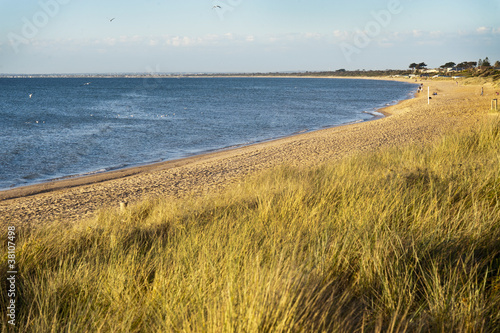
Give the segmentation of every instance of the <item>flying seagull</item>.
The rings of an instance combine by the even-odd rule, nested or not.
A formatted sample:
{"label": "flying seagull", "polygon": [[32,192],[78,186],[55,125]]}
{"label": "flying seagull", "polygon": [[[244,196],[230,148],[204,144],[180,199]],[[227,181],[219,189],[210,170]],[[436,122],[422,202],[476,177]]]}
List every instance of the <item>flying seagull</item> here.
{"label": "flying seagull", "polygon": [[32,97],[33,93],[30,93],[29,96],[30,100]]}
{"label": "flying seagull", "polygon": [[90,85],[92,83],[90,82],[86,82],[88,83],[84,83],[84,85]]}
{"label": "flying seagull", "polygon": [[217,5],[216,5],[212,7],[212,9],[221,8],[223,8],[221,6]]}
{"label": "flying seagull", "polygon": [[111,20],[110,18],[110,22],[111,22],[116,18],[112,18]]}

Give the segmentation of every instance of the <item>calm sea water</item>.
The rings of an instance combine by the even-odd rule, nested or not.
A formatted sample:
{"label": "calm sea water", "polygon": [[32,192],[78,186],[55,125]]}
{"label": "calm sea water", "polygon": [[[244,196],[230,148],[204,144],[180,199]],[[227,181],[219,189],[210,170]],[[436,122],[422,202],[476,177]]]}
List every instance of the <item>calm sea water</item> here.
{"label": "calm sea water", "polygon": [[377,109],[409,97],[416,89],[416,85],[394,82],[362,80],[271,78],[178,78],[148,79],[126,78],[99,79],[71,78],[33,78],[29,79],[0,79],[0,190],[75,175],[82,175],[153,162],[168,160],[239,145],[244,145],[326,127],[373,119]]}

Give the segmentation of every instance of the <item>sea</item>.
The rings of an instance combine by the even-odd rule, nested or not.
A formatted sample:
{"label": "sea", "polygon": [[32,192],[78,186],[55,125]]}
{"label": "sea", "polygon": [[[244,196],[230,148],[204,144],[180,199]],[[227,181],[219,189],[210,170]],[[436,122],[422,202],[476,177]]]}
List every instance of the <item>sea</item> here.
{"label": "sea", "polygon": [[306,78],[247,78],[169,77],[165,78],[0,78],[0,190],[7,189],[65,178],[92,174],[191,156],[265,141],[324,128],[372,120],[382,116],[377,110],[413,96],[418,86],[414,84],[388,81],[348,79]]}

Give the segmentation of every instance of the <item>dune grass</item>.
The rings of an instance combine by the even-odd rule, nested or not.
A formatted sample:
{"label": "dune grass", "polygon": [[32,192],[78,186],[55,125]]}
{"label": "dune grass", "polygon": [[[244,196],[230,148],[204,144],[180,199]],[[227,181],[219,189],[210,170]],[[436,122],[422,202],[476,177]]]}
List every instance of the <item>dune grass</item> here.
{"label": "dune grass", "polygon": [[[120,211],[102,211],[95,219],[70,226],[60,222],[35,230],[18,229],[19,305],[16,330],[22,332],[316,332],[324,331],[365,332],[439,331],[448,332],[500,331],[500,129],[498,121],[492,121],[477,130],[447,136],[437,143],[423,147],[413,146],[360,155],[335,163],[309,168],[282,167],[256,176],[218,195],[173,201],[148,200]],[[0,278],[6,282],[6,253],[2,252]],[[10,331],[6,316],[2,316],[2,331]],[[2,293],[2,304],[6,304],[6,294]]]}
{"label": "dune grass", "polygon": [[481,85],[490,84],[494,88],[500,88],[500,74],[495,74],[497,75],[485,77],[483,76],[477,76],[468,78],[464,78],[461,82],[465,85]]}

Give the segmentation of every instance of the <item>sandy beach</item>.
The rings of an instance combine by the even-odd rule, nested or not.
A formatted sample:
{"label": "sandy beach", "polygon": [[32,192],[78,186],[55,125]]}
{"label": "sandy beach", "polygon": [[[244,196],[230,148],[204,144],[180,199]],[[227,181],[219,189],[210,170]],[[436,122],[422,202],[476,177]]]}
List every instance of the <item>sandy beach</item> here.
{"label": "sandy beach", "polygon": [[[349,155],[388,146],[396,146],[412,143],[424,143],[435,139],[450,131],[473,127],[485,117],[495,115],[490,110],[491,99],[496,98],[494,87],[484,84],[484,96],[480,95],[482,86],[457,84],[453,81],[417,81],[424,85],[424,92],[413,98],[382,110],[389,116],[377,120],[330,128],[248,146],[161,163],[83,177],[52,182],[9,190],[0,192],[0,215],[2,224],[21,225],[45,223],[58,220],[72,221],[91,216],[102,208],[119,207],[120,202],[132,203],[147,198],[165,197],[172,198],[218,191],[254,173],[284,164],[296,166],[316,165],[323,162],[337,160]],[[436,94],[427,104],[427,87]]]}

